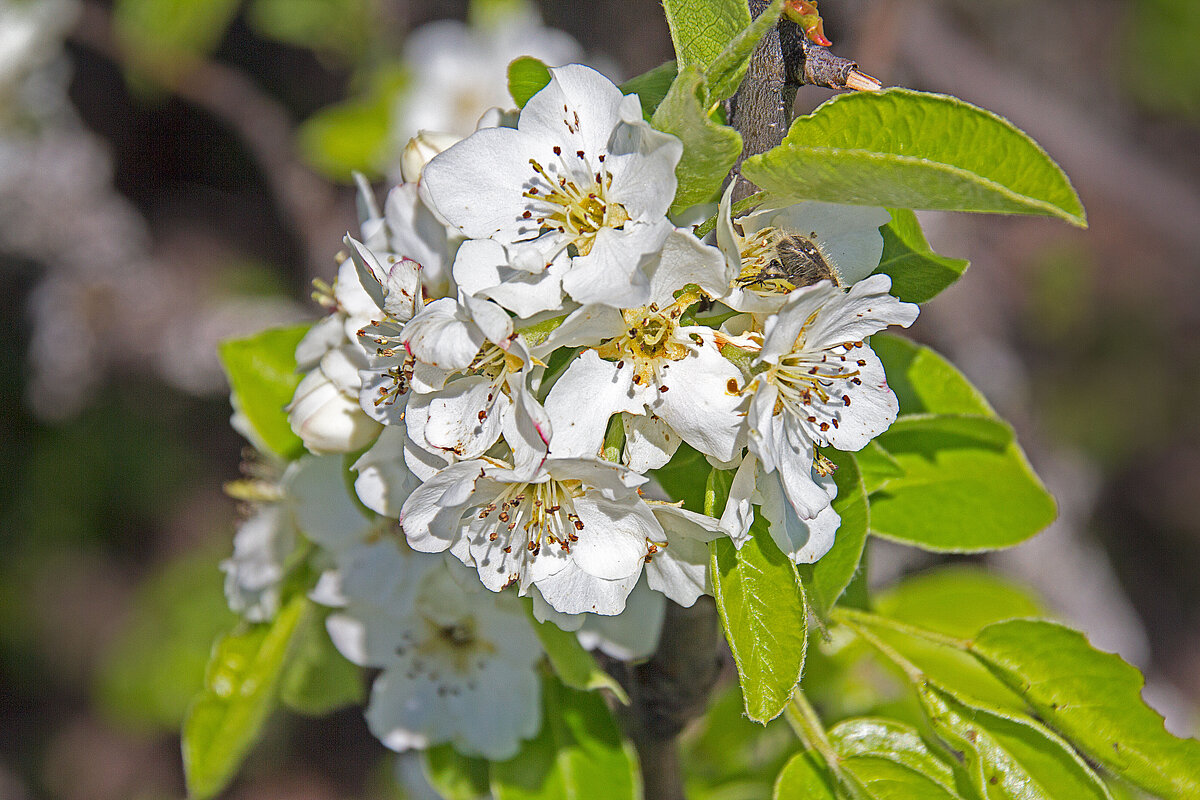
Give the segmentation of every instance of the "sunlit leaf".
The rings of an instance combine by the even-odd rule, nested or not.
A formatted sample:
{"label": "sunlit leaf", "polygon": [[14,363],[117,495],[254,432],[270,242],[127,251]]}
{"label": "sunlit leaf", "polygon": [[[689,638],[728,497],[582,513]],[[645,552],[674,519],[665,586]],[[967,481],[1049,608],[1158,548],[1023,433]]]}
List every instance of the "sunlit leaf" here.
{"label": "sunlit leaf", "polygon": [[295,348],[308,329],[308,324],[268,330],[247,338],[223,341],[217,348],[237,407],[245,415],[261,443],[277,455],[286,459],[296,458],[304,452],[303,444],[290,428],[284,408],[291,400],[301,377],[296,371]]}

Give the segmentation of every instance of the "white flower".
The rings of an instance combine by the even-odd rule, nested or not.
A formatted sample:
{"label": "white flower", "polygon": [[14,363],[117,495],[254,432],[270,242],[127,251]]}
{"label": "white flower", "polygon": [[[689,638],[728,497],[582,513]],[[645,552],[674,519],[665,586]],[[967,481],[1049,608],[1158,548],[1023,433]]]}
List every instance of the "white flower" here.
{"label": "white flower", "polygon": [[558,613],[543,599],[536,589],[531,591],[534,617],[540,622],[551,622],[566,631],[575,631],[581,645],[587,650],[599,650],[610,657],[626,661],[644,660],[655,652],[661,634],[666,608],[666,596],[649,588],[644,575],[630,593],[624,610],[619,615],[609,616],[588,613],[572,615]]}
{"label": "white flower", "polygon": [[512,60],[524,55],[532,56],[550,64],[560,64],[578,61],[583,51],[567,33],[541,25],[535,12],[523,6],[518,12],[484,25],[469,27],[457,21],[439,21],[420,27],[407,41],[404,61],[412,72],[411,87],[397,105],[393,127],[403,142],[421,130],[443,131],[465,137],[473,130],[479,117],[491,106],[512,106],[507,83],[507,67]]}
{"label": "white flower", "polygon": [[[450,280],[450,266],[455,248],[461,239],[437,218],[420,197],[417,182],[399,183],[388,192],[382,213],[378,207],[372,189],[362,176],[357,176],[359,183],[358,199],[362,244],[385,269],[371,278],[363,274],[362,285],[374,295],[378,294],[371,281],[384,284],[393,264],[405,259],[419,265],[418,275],[426,294],[436,297],[453,293]],[[403,319],[410,317],[413,312],[410,308]]]}
{"label": "white flower", "polygon": [[[410,603],[395,601],[395,582],[376,585],[345,580],[348,601],[345,609],[330,616],[327,625],[336,647],[353,663],[382,669],[373,686],[366,714],[369,729],[389,748],[400,751],[450,742],[461,753],[502,761],[516,754],[521,740],[536,735],[541,718],[537,664],[543,652],[526,614],[515,595],[484,593],[472,576],[459,580],[451,571],[463,569],[442,559],[410,554],[394,548],[373,553],[370,562],[375,576],[404,575],[417,586]],[[413,574],[413,560],[421,561],[424,574]]]}
{"label": "white flower", "polygon": [[797,564],[814,562],[827,553],[834,543],[840,519],[830,503],[836,496],[837,488],[829,472],[817,472],[815,465],[810,471],[811,481],[824,495],[825,506],[811,518],[801,519],[785,495],[779,472],[767,473],[753,454],[747,454],[734,476],[726,506],[720,520],[720,527],[739,549],[748,541],[757,506],[768,522],[769,534],[781,551]]}
{"label": "white flower", "polygon": [[254,622],[266,621],[274,617],[279,605],[279,585],[284,575],[285,561],[295,549],[297,539],[294,525],[284,509],[277,505],[267,505],[258,509],[240,524],[234,539],[234,554],[219,565],[226,576],[224,588],[229,607]]}
{"label": "white flower", "polygon": [[289,559],[295,552],[300,536],[320,545],[335,558],[345,551],[378,537],[379,523],[364,513],[345,489],[342,456],[305,456],[289,464],[278,484],[253,484],[258,508],[240,525],[234,540],[234,554],[220,565],[226,575],[225,590],[231,608],[255,622],[272,618],[278,609],[279,589]]}
{"label": "white flower", "polygon": [[[425,168],[422,188],[434,209],[468,239],[490,239],[504,248],[509,267],[532,275],[529,282],[557,284],[578,302],[620,306],[641,305],[648,301],[649,281],[645,271],[673,228],[665,216],[676,189],[675,167],[683,150],[677,138],[655,131],[643,120],[637,96],[622,96],[619,89],[600,74],[580,64],[551,69],[552,80],[523,107],[517,128],[483,128],[434,158]],[[453,270],[457,281],[477,287],[497,274],[496,248],[475,246],[461,248]]]}
{"label": "white flower", "polygon": [[353,452],[369,444],[379,433],[381,425],[364,414],[358,403],[360,385],[359,370],[367,366],[366,357],[355,343],[332,349],[323,356],[316,367],[301,380],[287,409],[290,426],[309,451],[317,454]]}
{"label": "white flower", "polygon": [[669,460],[682,440],[721,461],[730,461],[741,447],[742,372],[721,354],[711,327],[680,324],[681,314],[704,295],[690,289],[675,297],[687,285],[719,294],[724,288],[724,266],[718,250],[702,245],[691,233],[673,230],[650,277],[649,304],[619,311],[601,306],[585,306],[572,313],[546,340],[542,348],[604,343],[575,359],[551,390],[545,404],[555,432],[554,446],[579,455],[598,455],[611,414],[623,412],[627,441],[624,462],[638,472],[662,466]]}
{"label": "white flower", "polygon": [[855,284],[846,292],[826,282],[794,290],[778,314],[767,319],[761,348],[751,367],[754,376],[747,388],[753,393],[746,419],[750,448],[768,472],[777,470],[791,504],[801,519],[811,519],[829,504],[826,492],[811,479],[815,447],[830,446],[843,450],[857,451],[890,426],[898,412],[898,403],[887,383],[882,364],[864,339],[891,324],[908,327],[917,317],[918,306],[901,302],[889,294],[890,277],[876,274]]}
{"label": "white flower", "polygon": [[415,185],[420,179],[425,165],[435,156],[461,139],[458,135],[422,129],[405,145],[400,158],[400,173],[404,183]]}
{"label": "white flower", "polygon": [[640,575],[651,546],[666,539],[662,527],[635,489],[647,479],[617,464],[582,458],[548,458],[521,469],[490,459],[465,460],[445,467],[415,490],[404,505],[400,521],[411,547],[422,552],[450,551],[466,564],[475,566],[485,586],[496,592],[515,584],[524,595],[533,584],[552,607],[567,615],[588,612],[610,615],[619,613]]}
{"label": "white flower", "polygon": [[759,313],[778,311],[792,290],[824,279],[844,287],[852,285],[872,273],[879,264],[883,249],[883,240],[879,228],[891,220],[884,208],[805,202],[781,208],[763,208],[733,221],[730,206],[734,184],[732,180],[722,198],[717,218],[716,236],[718,244],[726,258],[728,287],[722,301],[736,310]]}

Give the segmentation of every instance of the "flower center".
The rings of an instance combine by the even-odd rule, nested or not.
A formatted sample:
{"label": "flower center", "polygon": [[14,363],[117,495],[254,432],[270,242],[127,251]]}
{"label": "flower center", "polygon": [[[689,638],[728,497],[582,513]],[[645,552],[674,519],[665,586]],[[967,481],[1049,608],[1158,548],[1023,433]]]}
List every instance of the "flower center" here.
{"label": "flower center", "polygon": [[686,308],[699,299],[698,291],[685,291],[674,304],[662,310],[655,304],[639,308],[621,310],[626,331],[620,336],[615,337],[598,348],[597,352],[601,357],[618,362],[618,368],[623,367],[625,359],[633,359],[635,369],[633,382],[638,385],[647,385],[656,380],[656,369],[672,361],[680,361],[688,355],[689,348],[675,337],[678,321]]}
{"label": "flower center", "polygon": [[[830,417],[828,421],[819,421],[812,407],[816,403],[822,404],[837,403],[848,406],[851,398],[842,388],[847,381],[856,385],[861,384],[860,370],[867,362],[852,357],[851,351],[865,346],[862,341],[842,343],[823,350],[808,350],[804,348],[805,331],[818,315],[816,311],[806,322],[797,339],[797,347],[790,353],[784,356],[766,372],[765,379],[777,387],[778,395],[775,412],[785,411],[819,427],[822,432],[839,425],[836,417]],[[822,416],[829,416],[828,412],[822,412]]]}
{"label": "flower center", "polygon": [[584,493],[579,481],[559,481],[551,479],[541,483],[510,484],[497,498],[479,511],[478,518],[492,523],[488,538],[492,543],[503,537],[508,540],[503,552],[510,553],[515,545],[530,556],[538,556],[544,544],[557,545],[565,552],[570,552],[570,544],[578,540],[578,533],[583,530],[584,524],[574,510],[573,500]]}
{"label": "flower center", "polygon": [[507,352],[495,344],[489,341],[484,344],[465,372],[481,375],[490,378],[493,385],[500,385],[508,375],[514,372],[519,372],[522,365],[520,358]]}
{"label": "flower center", "polygon": [[[551,163],[554,169],[549,170],[535,159],[528,160],[534,173],[547,186],[539,186],[537,181],[522,195],[532,201],[522,216],[526,219],[536,219],[542,233],[556,230],[562,238],[564,247],[574,246],[574,255],[585,256],[589,254],[599,231],[605,228],[620,229],[631,218],[622,204],[606,199],[606,193],[611,188],[612,176],[603,168],[582,182],[566,176],[574,173],[567,166],[560,146],[554,146],[554,153],[559,165]],[[584,163],[585,152],[581,150],[575,154]],[[605,158],[601,154],[598,159],[602,164]]]}
{"label": "flower center", "polygon": [[[413,665],[418,671],[428,667],[430,677],[435,678],[438,664],[447,664],[459,675],[471,672],[474,667],[482,668],[486,658],[495,652],[495,647],[489,642],[478,637],[477,624],[474,617],[464,617],[448,624],[424,617],[426,635],[417,643]],[[450,688],[450,684],[444,684],[444,688]]]}

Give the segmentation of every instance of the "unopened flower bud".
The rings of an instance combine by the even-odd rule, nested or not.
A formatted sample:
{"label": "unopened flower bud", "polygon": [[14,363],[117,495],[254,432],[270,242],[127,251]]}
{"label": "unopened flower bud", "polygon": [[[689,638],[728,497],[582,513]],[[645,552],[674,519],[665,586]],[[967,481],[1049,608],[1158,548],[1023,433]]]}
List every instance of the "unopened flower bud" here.
{"label": "unopened flower bud", "polygon": [[421,130],[416,137],[411,138],[403,150],[400,160],[401,175],[404,182],[411,183],[419,180],[424,167],[432,158],[459,141],[459,137],[450,134],[433,131]]}

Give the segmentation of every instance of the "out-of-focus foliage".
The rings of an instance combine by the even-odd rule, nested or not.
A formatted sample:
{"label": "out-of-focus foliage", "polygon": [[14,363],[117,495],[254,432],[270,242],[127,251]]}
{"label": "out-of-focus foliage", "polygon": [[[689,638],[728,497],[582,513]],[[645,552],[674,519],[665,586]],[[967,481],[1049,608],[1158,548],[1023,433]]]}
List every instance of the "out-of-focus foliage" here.
{"label": "out-of-focus foliage", "polygon": [[1135,0],[1128,12],[1128,23],[1121,28],[1128,33],[1122,77],[1126,89],[1138,100],[1153,110],[1194,120],[1200,119],[1200,5],[1190,0]]}
{"label": "out-of-focus foliage", "polygon": [[112,645],[99,673],[97,687],[98,700],[110,716],[132,726],[177,729],[183,721],[188,706],[202,686],[213,643],[236,622],[236,617],[229,609],[219,582],[213,580],[222,551],[211,548],[174,560],[140,586],[132,603],[133,613]]}

